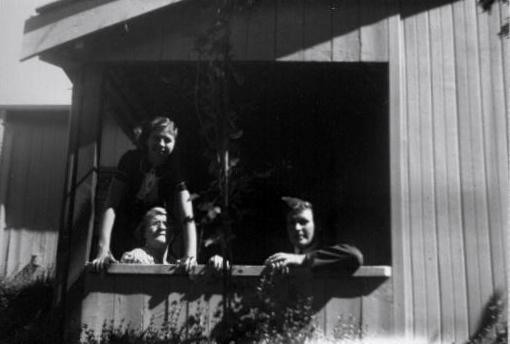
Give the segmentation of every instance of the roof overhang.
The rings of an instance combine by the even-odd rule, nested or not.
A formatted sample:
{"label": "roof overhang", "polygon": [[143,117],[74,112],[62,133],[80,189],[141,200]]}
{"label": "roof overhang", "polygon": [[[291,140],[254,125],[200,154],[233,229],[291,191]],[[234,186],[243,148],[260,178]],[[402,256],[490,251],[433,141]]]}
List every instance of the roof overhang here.
{"label": "roof overhang", "polygon": [[85,36],[148,13],[185,0],[79,0],[69,1],[61,0],[38,9],[39,14],[28,19],[25,23],[21,60],[25,60]]}

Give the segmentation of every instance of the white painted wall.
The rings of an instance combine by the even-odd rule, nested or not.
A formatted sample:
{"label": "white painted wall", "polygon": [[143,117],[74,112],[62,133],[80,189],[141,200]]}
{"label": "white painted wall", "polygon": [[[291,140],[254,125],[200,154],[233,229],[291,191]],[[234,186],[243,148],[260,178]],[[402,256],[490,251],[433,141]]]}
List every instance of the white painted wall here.
{"label": "white painted wall", "polygon": [[24,21],[35,13],[36,8],[53,1],[49,0],[0,0],[0,106],[5,105],[68,105],[71,101],[71,93],[72,85],[63,71],[59,68],[41,61],[36,57],[24,62],[19,61],[23,33]]}

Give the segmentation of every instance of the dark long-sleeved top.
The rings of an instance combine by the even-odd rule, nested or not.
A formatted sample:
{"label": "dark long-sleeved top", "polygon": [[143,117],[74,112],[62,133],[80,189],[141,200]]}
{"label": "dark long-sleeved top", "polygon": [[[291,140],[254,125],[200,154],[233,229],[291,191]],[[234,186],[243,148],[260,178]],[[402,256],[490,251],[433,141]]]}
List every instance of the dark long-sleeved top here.
{"label": "dark long-sleeved top", "polygon": [[342,271],[348,273],[354,272],[359,266],[363,264],[363,255],[356,247],[345,244],[338,244],[317,249],[318,245],[314,245],[302,251],[306,256],[305,261],[305,265],[309,266],[312,270],[329,270]]}

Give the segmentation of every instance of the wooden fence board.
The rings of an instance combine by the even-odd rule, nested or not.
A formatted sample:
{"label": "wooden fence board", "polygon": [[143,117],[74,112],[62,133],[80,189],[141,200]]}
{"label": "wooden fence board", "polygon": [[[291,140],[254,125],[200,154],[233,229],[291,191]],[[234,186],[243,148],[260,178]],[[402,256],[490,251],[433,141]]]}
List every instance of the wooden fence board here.
{"label": "wooden fence board", "polygon": [[[472,174],[470,160],[471,151],[469,133],[468,105],[469,91],[467,85],[467,75],[469,72],[467,62],[465,22],[464,7],[464,3],[457,3],[453,5],[455,41],[456,69],[456,80],[458,103],[458,110],[460,161],[462,205],[463,217],[464,239],[466,258],[466,276],[468,303],[470,307],[481,308],[480,294],[478,286],[473,284],[473,276],[478,275],[478,260],[473,261],[476,253],[471,233],[465,229],[471,224],[468,218],[474,211],[474,207],[469,188],[474,189],[469,184],[472,178]],[[473,316],[469,313],[469,326],[468,330],[472,330],[474,326]],[[472,258],[467,256],[472,254]]]}
{"label": "wooden fence board", "polygon": [[443,58],[444,100],[444,122],[446,141],[447,182],[446,186],[448,194],[448,221],[450,238],[452,266],[452,274],[454,302],[455,337],[457,341],[462,340],[468,337],[467,305],[466,274],[465,267],[461,193],[458,121],[455,49],[454,45],[453,8],[449,5],[441,8],[441,15],[443,34]]}
{"label": "wooden fence board", "polygon": [[[480,129],[475,127],[477,122],[475,112],[480,112],[479,68],[476,42],[472,42],[470,38],[477,35],[476,28],[476,18],[469,15],[469,7],[464,3],[454,4],[455,42],[457,61],[457,82],[458,90],[460,149],[462,198],[463,204],[464,235],[466,250],[467,287],[470,309],[482,309],[484,292],[482,284],[488,283],[480,280],[485,270],[489,270],[486,265],[482,263],[483,247],[482,238],[486,235],[479,233],[487,230],[486,217],[483,213],[483,184],[483,165],[477,158],[481,148],[480,143]],[[479,315],[471,311],[469,315],[470,331],[474,331],[478,323]],[[469,23],[474,19],[475,23]]]}
{"label": "wooden fence board", "polygon": [[487,167],[488,191],[488,202],[490,226],[490,239],[494,289],[506,290],[507,280],[507,270],[504,245],[505,239],[504,234],[507,223],[504,213],[507,213],[507,200],[508,180],[507,120],[507,113],[505,109],[505,89],[503,73],[502,52],[502,39],[498,35],[502,25],[499,19],[499,6],[494,6],[492,12],[479,13],[480,43],[486,45],[481,50],[486,60],[481,60],[481,67],[491,71],[482,70],[484,115],[485,154]]}
{"label": "wooden fence board", "polygon": [[418,93],[420,80],[417,72],[418,68],[418,45],[415,18],[409,18],[404,22],[405,35],[406,57],[407,101],[408,139],[409,187],[410,221],[409,225],[411,248],[411,255],[413,287],[413,305],[414,335],[421,337],[426,336],[427,322],[427,309],[426,290],[422,286],[426,285],[426,281],[424,256],[422,220],[423,216],[421,174],[421,154],[420,147],[421,135],[420,128],[419,95]]}
{"label": "wooden fence board", "polygon": [[146,324],[147,319],[145,312],[145,297],[143,293],[143,289],[145,278],[144,276],[139,276],[135,279],[129,277],[129,276],[119,275],[115,276],[114,285],[115,298],[114,303],[114,324],[120,326],[125,326],[131,329],[138,331],[142,330]]}
{"label": "wooden fence board", "polygon": [[[412,319],[412,287],[410,253],[408,236],[409,222],[407,170],[407,125],[405,108],[404,104],[406,92],[404,46],[402,30],[402,21],[398,13],[389,18],[389,71],[390,99],[389,103],[390,109],[390,150],[391,192],[392,256],[392,267],[395,271],[392,278],[393,294],[393,304],[394,334],[401,337],[405,337],[409,330]],[[399,5],[398,1],[392,1],[390,5],[391,11],[397,13],[396,9]]]}
{"label": "wooden fence board", "polygon": [[61,171],[65,168],[64,159],[66,155],[62,154],[65,150],[62,144],[66,140],[56,141],[62,137],[60,132],[64,130],[54,125],[46,125],[40,129],[45,131],[45,140],[42,153],[41,153],[43,164],[40,171],[46,174],[45,182],[40,186],[42,193],[41,203],[39,205],[39,209],[37,221],[49,226],[58,232],[58,214],[54,211],[60,209],[60,195],[62,194],[63,178]]}
{"label": "wooden fence board", "polygon": [[20,130],[19,124],[16,124],[14,128],[15,134],[13,145],[13,152],[11,158],[11,167],[9,177],[9,189],[13,191],[8,193],[6,204],[9,204],[10,209],[7,215],[7,225],[11,227],[21,227],[20,223],[24,218],[23,213],[27,190],[27,183],[30,170],[30,159],[22,158],[30,152],[31,143],[33,138],[31,130]]}
{"label": "wooden fence board", "polygon": [[113,322],[115,318],[115,299],[113,278],[111,278],[102,274],[89,274],[84,282],[84,287],[85,295],[81,307],[82,313],[78,315],[75,321],[78,325],[87,324],[89,329],[93,331],[96,336],[100,334],[104,326],[116,326],[120,324]]}
{"label": "wooden fence board", "polygon": [[304,38],[304,61],[332,61],[332,39],[331,34],[332,30],[331,23],[332,17],[330,7],[330,0],[304,0],[305,11],[304,12]]}
{"label": "wooden fence board", "polygon": [[447,160],[446,133],[448,123],[444,121],[445,115],[444,95],[445,91],[443,63],[444,56],[442,38],[444,34],[441,19],[441,8],[429,11],[430,25],[430,49],[432,84],[433,126],[434,152],[434,167],[435,201],[437,230],[438,266],[440,294],[440,310],[441,332],[440,341],[451,342],[455,341],[454,293],[452,277],[453,272],[451,259],[449,227],[448,190]]}
{"label": "wooden fence board", "polygon": [[196,41],[201,33],[213,25],[216,15],[212,7],[205,3],[193,6],[184,2],[169,10],[165,10],[153,19],[161,31],[159,45],[161,50],[157,59],[161,61],[182,61],[195,60],[198,56],[195,49]]}
{"label": "wooden fence board", "polygon": [[[366,290],[366,295],[362,296],[361,303],[361,318],[363,336],[369,338],[387,338],[395,335],[394,328],[394,319],[392,309],[394,300],[392,284],[390,280],[384,281],[366,280],[364,282]],[[372,284],[375,283],[381,283],[376,289],[372,289]]]}
{"label": "wooden fence board", "polygon": [[276,59],[282,61],[304,61],[304,7],[304,0],[277,0],[277,13],[275,34],[276,46]]}
{"label": "wooden fence board", "polygon": [[13,132],[9,129],[11,125],[7,123],[6,110],[0,110],[0,265],[0,275],[4,276],[6,274],[8,246],[9,238],[8,239],[9,232],[5,232],[6,226],[6,204],[8,196],[7,189],[9,184],[10,174],[13,137]]}
{"label": "wooden fence board", "polygon": [[27,179],[23,182],[26,186],[22,205],[23,217],[24,225],[31,226],[37,224],[37,218],[38,204],[41,204],[42,192],[41,186],[44,184],[44,173],[41,169],[42,159],[43,137],[43,132],[37,123],[30,131],[31,141],[30,145],[27,147],[28,151],[24,152],[23,156],[30,156],[27,174]]}
{"label": "wooden fence board", "polygon": [[[492,275],[492,268],[490,258],[491,253],[489,241],[489,226],[487,196],[487,188],[486,169],[484,156],[483,109],[481,94],[481,80],[479,43],[477,39],[468,39],[466,53],[469,73],[468,78],[468,87],[470,92],[468,102],[469,106],[472,154],[474,205],[474,218],[470,219],[473,227],[467,226],[476,242],[476,255],[470,255],[469,251],[466,256],[478,259],[479,269],[478,277],[468,275],[469,279],[473,278],[473,288],[477,283],[480,292],[482,307],[488,302],[493,292]],[[477,16],[478,4],[469,2],[464,2],[466,18],[466,34],[470,37],[477,37],[478,33]],[[481,315],[477,309],[476,314],[472,314],[473,320],[480,319]],[[479,324],[472,322],[475,326]]]}
{"label": "wooden fence board", "polygon": [[248,34],[248,22],[249,12],[252,10],[248,7],[236,11],[231,21],[231,28],[230,38],[232,49],[233,59],[237,61],[249,60],[251,58],[247,53],[248,43],[249,39]]}
{"label": "wooden fence board", "polygon": [[421,212],[421,234],[424,256],[426,300],[427,304],[427,339],[432,342],[440,338],[440,322],[441,316],[440,312],[438,263],[436,215],[434,175],[435,171],[433,146],[434,148],[434,138],[432,118],[432,86],[431,73],[431,59],[429,29],[429,17],[427,11],[416,16],[418,64],[419,117],[414,120],[419,121],[419,145],[421,160],[420,164],[421,174],[421,190],[420,195],[422,207]]}
{"label": "wooden fence board", "polygon": [[247,31],[248,31],[247,54],[250,60],[260,61],[271,61],[275,59],[275,32],[276,2],[268,0],[261,0],[258,4],[251,9],[249,15]]}
{"label": "wooden fence board", "polygon": [[332,31],[333,35],[332,40],[332,59],[336,62],[341,62],[360,61],[361,52],[360,31],[360,5],[359,0],[332,0]]}
{"label": "wooden fence board", "polygon": [[347,280],[336,280],[326,278],[324,281],[324,292],[329,294],[333,292],[337,295],[343,295],[340,297],[334,297],[328,298],[326,305],[324,308],[325,316],[325,335],[332,335],[338,331],[343,332],[347,335],[354,334],[360,335],[362,318],[361,315],[361,297],[358,295],[352,295],[352,290],[362,290],[362,285],[359,281]]}
{"label": "wooden fence board", "polygon": [[386,1],[379,1],[375,2],[367,0],[360,0],[361,18],[360,20],[363,25],[360,29],[361,51],[361,60],[366,62],[387,61],[388,59],[388,22],[386,18],[388,14]]}

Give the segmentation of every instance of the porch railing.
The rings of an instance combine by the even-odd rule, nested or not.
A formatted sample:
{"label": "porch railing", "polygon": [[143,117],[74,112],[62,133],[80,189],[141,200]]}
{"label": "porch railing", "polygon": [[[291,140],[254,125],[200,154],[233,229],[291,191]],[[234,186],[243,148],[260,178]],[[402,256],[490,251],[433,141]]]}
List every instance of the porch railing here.
{"label": "porch railing", "polygon": [[[222,320],[222,295],[223,289],[222,276],[212,273],[203,266],[199,266],[194,273],[188,275],[181,272],[174,265],[144,265],[114,264],[104,273],[96,273],[86,267],[84,277],[84,292],[80,309],[74,316],[74,326],[84,325],[98,335],[104,326],[117,328],[126,327],[142,331],[150,326],[157,327],[170,322],[177,328],[188,326],[190,319],[200,320],[205,336],[212,332]],[[390,334],[393,328],[392,307],[391,266],[362,266],[354,274],[349,276],[336,273],[313,273],[302,270],[296,270],[285,276],[274,276],[270,297],[276,298],[283,305],[286,301],[295,302],[297,295],[304,300],[310,301],[310,311],[319,330],[328,335],[344,326],[361,335],[376,336]],[[246,297],[253,297],[260,288],[263,266],[240,266],[233,266],[230,283],[234,304]]]}

